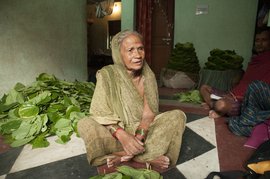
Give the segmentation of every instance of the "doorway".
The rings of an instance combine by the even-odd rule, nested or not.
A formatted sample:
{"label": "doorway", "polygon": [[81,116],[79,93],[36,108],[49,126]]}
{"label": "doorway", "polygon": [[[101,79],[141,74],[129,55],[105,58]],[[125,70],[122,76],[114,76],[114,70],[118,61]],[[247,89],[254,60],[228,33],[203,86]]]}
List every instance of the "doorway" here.
{"label": "doorway", "polygon": [[166,67],[170,57],[173,46],[174,22],[174,0],[136,0],[136,28],[144,37],[145,48],[146,54],[146,60],[150,67],[156,75],[157,80],[159,80],[162,68]]}
{"label": "doorway", "polygon": [[152,15],[152,34],[151,51],[151,55],[152,57],[150,66],[154,72],[156,76],[157,80],[159,80],[162,68],[165,68],[167,64],[170,57],[173,46],[173,42],[174,26],[173,27],[174,21],[174,0],[157,0],[159,1],[154,1]]}
{"label": "doorway", "polygon": [[[110,46],[110,38],[121,30],[121,0],[88,0],[87,9],[87,46],[88,58],[87,62],[88,68],[88,81],[96,82],[96,78],[95,78],[97,70],[101,69],[102,67],[113,63]],[[108,13],[103,15],[97,14],[97,8],[103,8],[104,12],[106,9]],[[113,2],[113,4],[110,3]]]}

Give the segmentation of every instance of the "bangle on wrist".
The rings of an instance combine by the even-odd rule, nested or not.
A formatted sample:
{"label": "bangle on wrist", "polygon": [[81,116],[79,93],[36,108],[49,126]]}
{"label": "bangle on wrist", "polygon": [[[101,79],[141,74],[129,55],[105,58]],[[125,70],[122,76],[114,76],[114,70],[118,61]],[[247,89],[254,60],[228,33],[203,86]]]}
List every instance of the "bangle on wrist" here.
{"label": "bangle on wrist", "polygon": [[147,130],[146,130],[142,128],[138,128],[135,132],[135,136],[141,139],[142,142],[144,142],[146,138],[147,134]]}

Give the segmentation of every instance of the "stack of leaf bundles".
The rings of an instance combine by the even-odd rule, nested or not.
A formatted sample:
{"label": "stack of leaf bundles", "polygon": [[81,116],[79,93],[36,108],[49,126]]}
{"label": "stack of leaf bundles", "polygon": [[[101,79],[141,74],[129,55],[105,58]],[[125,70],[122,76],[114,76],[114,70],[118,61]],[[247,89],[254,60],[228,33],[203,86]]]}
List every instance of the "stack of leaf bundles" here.
{"label": "stack of leaf bundles", "polygon": [[69,82],[57,79],[55,76],[44,73],[38,76],[35,82],[28,86],[26,86],[20,83],[17,83],[14,88],[9,91],[8,94],[3,96],[0,101],[0,132],[11,145],[13,147],[17,147],[31,142],[33,148],[42,147],[46,147],[50,144],[45,137],[57,134],[57,138],[56,142],[61,143],[65,143],[69,141],[73,132],[77,133],[77,122],[82,118],[88,114],[90,104],[94,90],[95,85],[90,82],[81,82],[77,81],[73,82]]}
{"label": "stack of leaf bundles", "polygon": [[237,53],[233,50],[226,50],[214,49],[210,51],[210,57],[209,55],[208,60],[205,64],[205,69],[214,70],[224,71],[225,70],[241,70],[242,68],[243,57],[236,54]]}
{"label": "stack of leaf bundles", "polygon": [[199,74],[200,68],[199,62],[196,54],[195,49],[192,43],[188,42],[184,43],[177,43],[172,51],[172,53],[167,65],[167,69],[171,69],[184,72],[192,79],[196,81],[197,81],[197,75]]}

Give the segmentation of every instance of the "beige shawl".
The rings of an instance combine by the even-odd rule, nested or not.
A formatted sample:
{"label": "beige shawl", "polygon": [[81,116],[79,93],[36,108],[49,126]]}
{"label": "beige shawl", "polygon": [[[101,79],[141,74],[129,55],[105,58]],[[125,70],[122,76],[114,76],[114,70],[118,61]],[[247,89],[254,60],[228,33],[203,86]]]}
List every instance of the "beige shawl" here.
{"label": "beige shawl", "polygon": [[[131,77],[128,73],[123,63],[122,58],[120,52],[120,47],[117,42],[121,32],[114,36],[112,43],[112,55],[114,63],[113,65],[106,66],[97,72],[97,82],[94,94],[92,100],[90,109],[90,113],[94,118],[97,122],[103,125],[116,124],[124,128],[132,133],[134,133],[141,120],[142,115],[143,111],[143,97],[140,96],[138,90],[134,85],[132,81]],[[159,105],[158,96],[157,85],[156,81],[155,76],[145,61],[143,68],[142,75],[144,79],[144,96],[147,100],[152,111],[157,115],[159,111],[158,110],[158,103]]]}

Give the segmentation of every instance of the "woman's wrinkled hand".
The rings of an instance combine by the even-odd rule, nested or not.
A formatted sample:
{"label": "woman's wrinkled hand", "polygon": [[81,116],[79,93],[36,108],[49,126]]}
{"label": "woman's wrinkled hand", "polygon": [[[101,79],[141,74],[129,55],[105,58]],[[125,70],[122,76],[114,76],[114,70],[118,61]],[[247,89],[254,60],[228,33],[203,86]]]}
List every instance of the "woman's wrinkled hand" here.
{"label": "woman's wrinkled hand", "polygon": [[132,155],[134,156],[144,152],[145,151],[143,142],[142,142],[134,136],[130,134],[123,130],[119,131],[116,134],[117,139],[119,140],[122,145],[124,150],[127,154],[128,155]]}

